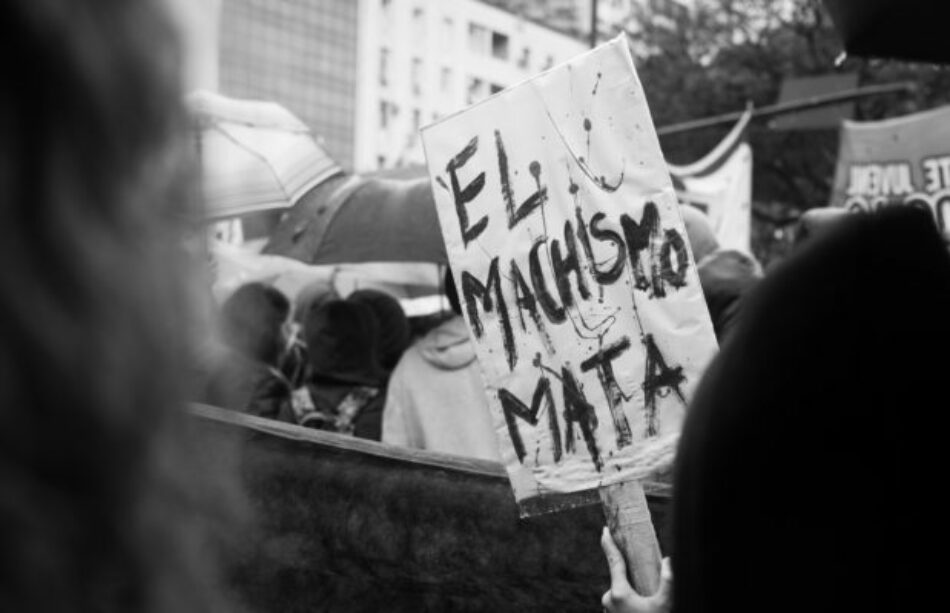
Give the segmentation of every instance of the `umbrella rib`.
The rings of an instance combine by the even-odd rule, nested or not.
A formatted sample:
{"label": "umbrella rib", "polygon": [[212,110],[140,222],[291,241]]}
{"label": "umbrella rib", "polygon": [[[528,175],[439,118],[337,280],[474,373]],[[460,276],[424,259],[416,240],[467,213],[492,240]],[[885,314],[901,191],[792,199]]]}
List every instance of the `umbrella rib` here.
{"label": "umbrella rib", "polygon": [[292,206],[294,202],[291,196],[287,191],[277,171],[266,157],[253,149],[246,146],[239,140],[215,123],[214,127],[229,140],[246,152],[259,159],[265,164],[272,174],[279,188],[284,195],[287,202]]}

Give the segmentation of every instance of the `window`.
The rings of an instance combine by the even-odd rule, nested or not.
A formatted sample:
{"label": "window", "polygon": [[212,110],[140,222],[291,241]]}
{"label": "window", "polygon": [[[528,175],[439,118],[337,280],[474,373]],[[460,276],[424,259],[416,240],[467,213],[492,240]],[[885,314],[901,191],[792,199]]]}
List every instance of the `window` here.
{"label": "window", "polygon": [[473,23],[469,23],[468,43],[469,49],[472,53],[480,55],[488,55],[491,43],[489,30],[483,26]]}
{"label": "window", "polygon": [[531,57],[531,51],[529,47],[525,47],[521,49],[521,53],[517,61],[517,66],[524,70],[528,70],[529,68]]}
{"label": "window", "polygon": [[380,49],[379,66],[379,84],[385,87],[388,83],[389,57],[389,49],[384,47]]}
{"label": "window", "polygon": [[502,60],[507,60],[509,56],[509,36],[493,31],[491,33],[491,53],[493,57]]}
{"label": "window", "polygon": [[554,57],[551,55],[547,55],[544,65],[542,66],[542,70],[547,70],[553,67],[555,62]]}
{"label": "window", "polygon": [[386,157],[383,155],[378,155],[377,158],[377,167],[380,169],[384,168],[386,164]]}
{"label": "window", "polygon": [[413,58],[411,65],[411,86],[413,95],[419,96],[422,91],[423,67],[423,62],[421,58]]}
{"label": "window", "polygon": [[417,6],[413,8],[411,20],[413,41],[417,44],[423,43],[426,35],[425,10],[421,7]]}
{"label": "window", "polygon": [[472,104],[483,98],[485,93],[485,83],[482,79],[475,77],[470,77],[468,81],[467,98],[467,103]]}
{"label": "window", "polygon": [[422,115],[421,110],[417,108],[413,110],[412,120],[413,124],[413,129],[417,131],[421,128],[421,121]]}
{"label": "window", "polygon": [[379,104],[379,126],[381,129],[385,129],[389,127],[391,122],[398,114],[398,106],[391,102],[381,100]]}
{"label": "window", "polygon": [[490,93],[493,94],[497,93],[503,90],[504,86],[494,83],[493,82],[490,86]]}
{"label": "window", "polygon": [[452,86],[452,69],[449,67],[442,67],[440,73],[440,89],[442,93],[450,93]]}
{"label": "window", "polygon": [[449,51],[453,49],[455,37],[454,32],[454,20],[450,17],[445,17],[442,21],[442,34],[441,46],[443,51]]}

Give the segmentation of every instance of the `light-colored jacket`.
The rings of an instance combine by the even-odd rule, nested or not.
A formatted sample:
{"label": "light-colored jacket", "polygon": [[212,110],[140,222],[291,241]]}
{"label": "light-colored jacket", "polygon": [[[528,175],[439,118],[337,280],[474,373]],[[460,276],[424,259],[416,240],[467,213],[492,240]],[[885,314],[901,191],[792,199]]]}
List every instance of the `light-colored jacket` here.
{"label": "light-colored jacket", "polygon": [[457,316],[434,329],[405,352],[391,376],[384,410],[382,440],[386,443],[498,461],[500,457],[487,401],[486,392],[467,327],[463,319]]}

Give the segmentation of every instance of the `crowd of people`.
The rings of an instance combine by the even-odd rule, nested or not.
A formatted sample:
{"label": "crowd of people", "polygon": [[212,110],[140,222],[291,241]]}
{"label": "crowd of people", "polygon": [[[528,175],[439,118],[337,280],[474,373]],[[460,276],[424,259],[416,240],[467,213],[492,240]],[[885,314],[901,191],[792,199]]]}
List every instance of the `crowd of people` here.
{"label": "crowd of people", "polygon": [[293,301],[271,285],[254,281],[237,288],[222,304],[219,311],[219,333],[225,347],[208,369],[198,399],[207,403],[289,423],[389,443],[489,459],[498,459],[497,444],[488,414],[485,392],[450,272],[444,280],[448,303],[454,311],[423,327],[413,343],[411,324],[396,297],[375,289],[360,289],[342,298],[328,282],[318,281],[302,288]]}
{"label": "crowd of people", "polygon": [[[12,0],[0,25],[0,60],[12,86],[0,89],[0,242],[4,271],[0,283],[0,611],[190,612],[231,610],[200,536],[214,485],[199,482],[184,423],[194,291],[189,265],[180,248],[189,217],[190,178],[174,28],[158,0]],[[817,225],[795,255],[760,282],[758,267],[738,254],[693,248],[721,346],[691,404],[678,451],[674,483],[672,577],[658,594],[641,598],[627,582],[623,559],[604,537],[613,582],[602,604],[611,611],[922,611],[943,599],[939,559],[946,536],[947,502],[939,495],[950,322],[950,255],[928,211],[897,208]],[[429,432],[412,430],[413,413],[455,405],[415,393],[412,383],[459,388],[430,374],[452,372],[474,380],[473,356],[459,318],[451,317],[414,344],[391,300],[373,292],[339,298],[316,290],[292,301],[265,284],[242,287],[221,307],[221,330],[233,355],[208,372],[206,397],[241,411],[379,439],[432,447]]]}
{"label": "crowd of people", "polygon": [[[412,339],[413,328],[396,298],[380,290],[362,289],[341,298],[331,282],[320,280],[303,287],[295,297],[288,297],[272,286],[258,281],[238,287],[219,307],[219,334],[226,348],[206,374],[207,381],[198,399],[207,403],[289,423],[403,446],[492,460],[501,458],[489,411],[487,395],[451,271],[447,267],[442,289],[451,311]],[[706,215],[691,206],[680,207],[716,335],[722,339],[738,319],[743,295],[762,278],[761,266],[750,256],[740,251],[720,248]]]}

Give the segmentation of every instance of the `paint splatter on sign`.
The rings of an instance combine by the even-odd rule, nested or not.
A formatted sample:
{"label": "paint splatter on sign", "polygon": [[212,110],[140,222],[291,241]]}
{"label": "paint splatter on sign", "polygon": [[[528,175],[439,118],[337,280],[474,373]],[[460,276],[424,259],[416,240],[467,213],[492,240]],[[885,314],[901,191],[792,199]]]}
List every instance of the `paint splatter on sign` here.
{"label": "paint splatter on sign", "polygon": [[678,435],[689,396],[717,347],[669,175],[652,125],[645,99],[624,38],[618,38],[559,67],[422,130],[432,183],[449,187],[433,189],[449,257],[484,377],[501,449],[518,501],[532,513],[561,506],[562,495],[588,491],[610,483],[643,476],[639,459],[648,444]]}

